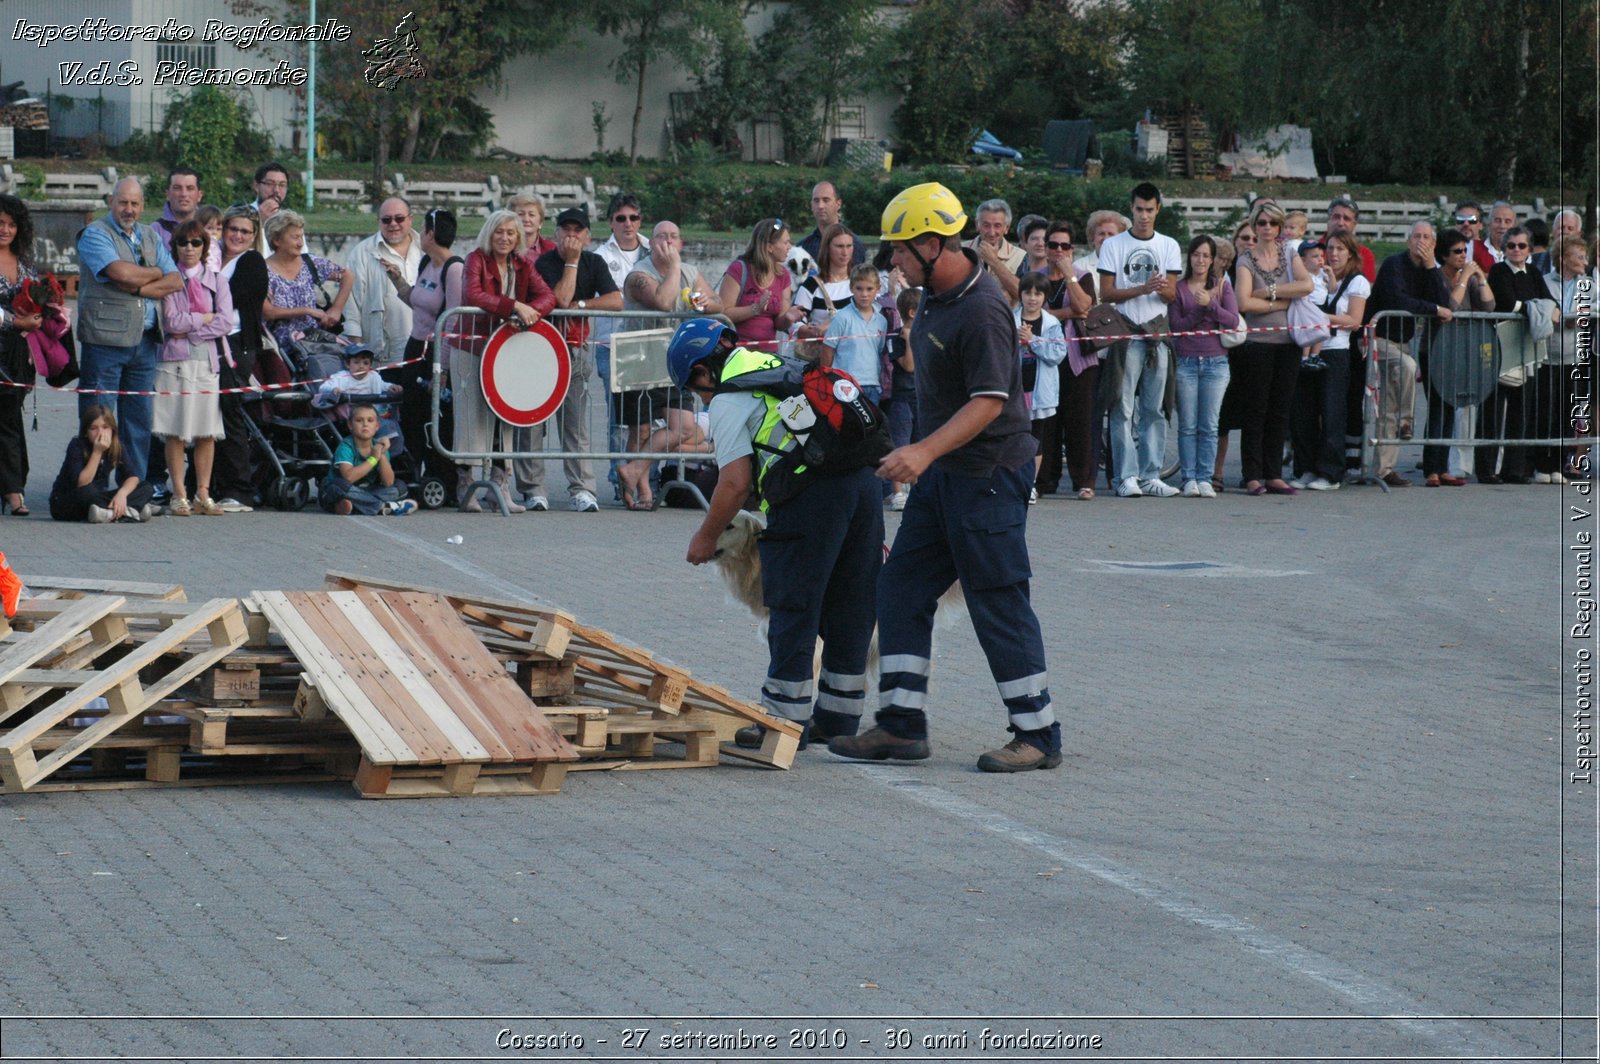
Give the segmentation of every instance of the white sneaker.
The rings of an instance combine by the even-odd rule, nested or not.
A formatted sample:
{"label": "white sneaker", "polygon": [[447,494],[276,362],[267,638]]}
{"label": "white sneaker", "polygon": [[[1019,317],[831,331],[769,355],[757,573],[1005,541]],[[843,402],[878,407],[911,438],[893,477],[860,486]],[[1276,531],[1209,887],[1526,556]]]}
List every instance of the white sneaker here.
{"label": "white sneaker", "polygon": [[140,518],[141,522],[147,522],[161,513],[160,508],[153,503],[148,503],[139,510]]}
{"label": "white sneaker", "polygon": [[1317,475],[1300,486],[1308,490],[1315,491],[1333,491],[1337,490],[1342,486],[1339,482],[1331,481]]}
{"label": "white sneaker", "polygon": [[1137,478],[1130,477],[1118,483],[1116,490],[1116,494],[1121,497],[1138,497],[1144,494]]}
{"label": "white sneaker", "polygon": [[1156,497],[1173,497],[1179,495],[1179,489],[1175,488],[1161,480],[1155,478],[1140,482],[1140,487],[1145,495]]}
{"label": "white sneaker", "polygon": [[1039,494],[1037,488],[1030,488],[1030,492],[1028,500],[1028,505],[1032,506],[1037,504],[1039,500]]}
{"label": "white sneaker", "polygon": [[87,519],[88,523],[111,523],[113,519],[112,511],[108,508],[103,507],[91,504],[88,508]]}
{"label": "white sneaker", "polygon": [[1561,472],[1554,472],[1549,475],[1550,479],[1550,483],[1560,485],[1567,483],[1567,479]]}
{"label": "white sneaker", "polygon": [[1546,484],[1553,483],[1550,474],[1536,472],[1532,474],[1532,483],[1539,484]]}
{"label": "white sneaker", "polygon": [[580,490],[572,496],[570,504],[571,511],[579,513],[591,513],[600,511],[597,500],[593,494],[585,490]]}
{"label": "white sneaker", "polygon": [[908,498],[908,493],[904,491],[897,491],[890,496],[889,503],[890,510],[894,512],[902,512],[905,508]]}
{"label": "white sneaker", "polygon": [[405,516],[415,513],[419,506],[414,500],[405,499],[394,502],[383,503],[380,509],[380,514],[386,516]]}
{"label": "white sneaker", "polygon": [[1184,497],[1200,497],[1199,485],[1197,481],[1191,479],[1184,482],[1180,494]]}
{"label": "white sneaker", "polygon": [[231,497],[227,497],[217,501],[217,506],[226,513],[248,513],[253,512],[253,507]]}
{"label": "white sneaker", "polygon": [[[544,512],[549,510],[549,503],[547,497],[540,495],[525,495],[523,499],[523,505],[527,511]],[[511,512],[520,512],[514,510]]]}
{"label": "white sneaker", "polygon": [[1203,480],[1198,482],[1198,493],[1201,498],[1216,498],[1217,494],[1213,486],[1209,480]]}
{"label": "white sneaker", "polygon": [[1307,488],[1311,480],[1316,479],[1316,474],[1311,472],[1306,472],[1288,482],[1296,488]]}
{"label": "white sneaker", "polygon": [[141,512],[135,508],[130,507],[125,510],[124,516],[120,519],[125,522],[137,523],[141,523],[143,519]]}

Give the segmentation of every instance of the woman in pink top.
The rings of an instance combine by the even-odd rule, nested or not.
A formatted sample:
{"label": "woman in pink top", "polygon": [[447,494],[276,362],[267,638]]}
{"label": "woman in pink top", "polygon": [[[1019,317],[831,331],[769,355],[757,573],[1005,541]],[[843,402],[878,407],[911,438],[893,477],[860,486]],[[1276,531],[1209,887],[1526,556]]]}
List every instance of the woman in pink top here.
{"label": "woman in pink top", "polygon": [[780,218],[766,218],[756,225],[747,249],[731,263],[720,282],[718,296],[741,344],[769,351],[776,350],[776,334],[803,316],[792,308],[791,291],[792,279],[785,265],[791,246],[789,230]]}
{"label": "woman in pink top", "polygon": [[1175,332],[1204,331],[1209,335],[1174,337],[1176,391],[1179,426],[1179,450],[1182,481],[1181,496],[1212,498],[1217,494],[1210,477],[1216,460],[1219,414],[1230,377],[1230,367],[1218,331],[1237,327],[1239,315],[1231,283],[1212,269],[1217,247],[1211,236],[1195,236],[1188,247],[1186,268],[1168,311],[1169,326]]}

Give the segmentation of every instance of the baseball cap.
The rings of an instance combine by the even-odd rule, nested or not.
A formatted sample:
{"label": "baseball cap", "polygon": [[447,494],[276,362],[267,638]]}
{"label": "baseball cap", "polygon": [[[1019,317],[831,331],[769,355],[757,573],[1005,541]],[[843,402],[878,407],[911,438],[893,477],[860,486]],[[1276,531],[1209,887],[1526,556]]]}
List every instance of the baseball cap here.
{"label": "baseball cap", "polygon": [[590,228],[590,222],[588,214],[583,208],[565,208],[556,216],[555,223],[558,228],[562,225],[573,224],[585,229]]}

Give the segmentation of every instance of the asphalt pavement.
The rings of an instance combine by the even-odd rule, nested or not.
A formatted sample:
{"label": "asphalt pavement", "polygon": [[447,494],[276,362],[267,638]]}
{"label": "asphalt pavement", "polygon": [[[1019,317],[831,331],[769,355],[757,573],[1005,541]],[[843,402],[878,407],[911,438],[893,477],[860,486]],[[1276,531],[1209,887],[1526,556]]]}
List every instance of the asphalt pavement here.
{"label": "asphalt pavement", "polygon": [[[1575,531],[1593,526],[1591,501],[1574,486],[1421,488],[1275,498],[1044,500],[1029,512],[1033,583],[1067,755],[1059,770],[1007,777],[976,772],[977,754],[1004,741],[1005,715],[969,625],[939,634],[930,697],[932,758],[921,764],[857,765],[808,749],[787,774],[732,764],[706,771],[575,774],[555,797],[363,802],[346,784],[32,794],[0,798],[0,1058],[60,1060],[911,1059],[1596,1059],[1596,791],[1577,771],[1581,620],[1585,592]],[[74,417],[64,396],[43,394],[31,445],[33,518],[0,517],[0,548],[21,572],[183,583],[192,598],[317,587],[332,567],[558,606],[741,693],[756,694],[766,658],[754,620],[682,556],[699,515],[683,511],[462,515],[450,510],[389,519],[266,512],[116,526],[64,525],[42,515]]]}

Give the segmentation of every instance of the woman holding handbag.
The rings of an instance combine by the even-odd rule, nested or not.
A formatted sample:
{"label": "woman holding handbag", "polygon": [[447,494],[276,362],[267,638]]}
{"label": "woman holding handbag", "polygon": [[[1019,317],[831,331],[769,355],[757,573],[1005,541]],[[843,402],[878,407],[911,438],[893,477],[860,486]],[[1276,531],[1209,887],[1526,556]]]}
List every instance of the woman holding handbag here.
{"label": "woman holding handbag", "polygon": [[[337,332],[342,324],[342,314],[353,285],[354,275],[324,257],[301,253],[304,235],[304,218],[292,210],[280,209],[265,223],[266,240],[273,253],[265,260],[269,268],[268,299],[262,311],[280,348],[287,351],[292,341],[292,333],[318,329]],[[328,279],[339,283],[338,294],[329,299],[320,286]]]}

